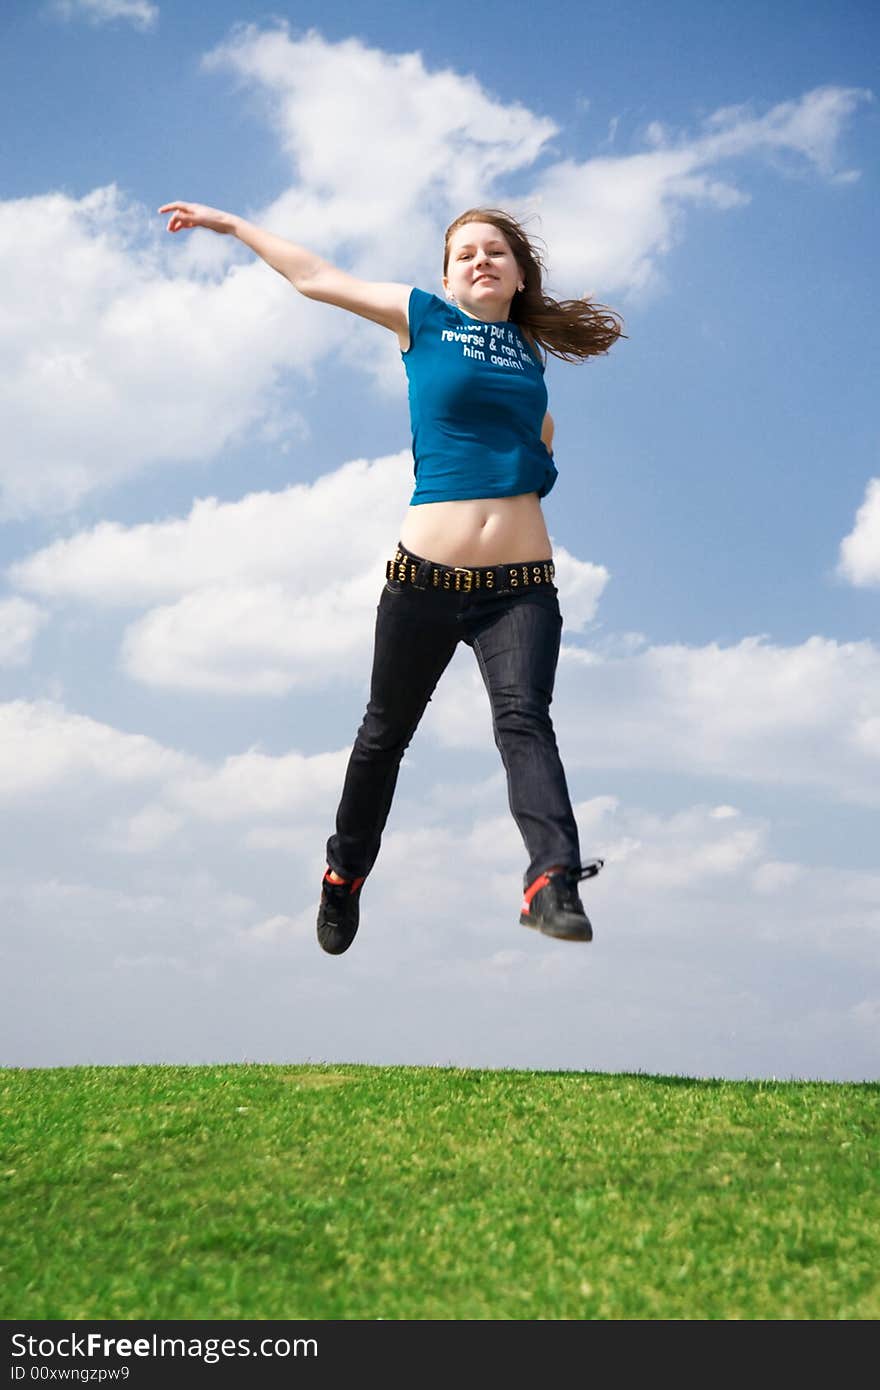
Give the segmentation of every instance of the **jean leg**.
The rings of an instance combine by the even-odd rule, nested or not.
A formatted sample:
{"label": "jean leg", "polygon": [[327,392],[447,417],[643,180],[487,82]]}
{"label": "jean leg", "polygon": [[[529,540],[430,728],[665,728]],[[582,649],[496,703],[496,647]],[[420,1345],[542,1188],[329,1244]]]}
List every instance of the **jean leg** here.
{"label": "jean leg", "polygon": [[538,593],[513,595],[474,622],[470,638],[491,703],[494,735],[507,775],[509,806],[530,857],[524,887],[552,865],[580,866],[579,836],[550,713],[563,622],[555,589]]}
{"label": "jean leg", "polygon": [[336,820],[336,832],[327,841],[326,860],[330,867],[347,879],[368,875],[375,863],[396,786],[401,761],[440,677],[454,654],[461,633],[449,608],[437,604],[435,596],[408,587],[385,586],[378,604],[369,702],[350,756]]}

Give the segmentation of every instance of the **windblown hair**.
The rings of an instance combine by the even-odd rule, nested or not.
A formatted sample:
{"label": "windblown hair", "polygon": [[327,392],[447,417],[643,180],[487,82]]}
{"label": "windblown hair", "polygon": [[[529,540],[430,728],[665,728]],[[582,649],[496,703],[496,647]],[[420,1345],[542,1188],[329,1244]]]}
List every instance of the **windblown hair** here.
{"label": "windblown hair", "polygon": [[549,353],[565,361],[574,362],[606,353],[619,337],[625,337],[622,320],[614,311],[587,298],[556,301],[544,293],[542,280],[547,271],[542,256],[524,230],[509,214],[494,208],[472,208],[458,216],[446,230],[444,250],[444,276],[447,272],[452,236],[459,227],[470,222],[483,222],[494,226],[505,235],[522,275],[525,290],[515,292],[509,311],[510,320],[518,324],[543,351],[543,361]]}

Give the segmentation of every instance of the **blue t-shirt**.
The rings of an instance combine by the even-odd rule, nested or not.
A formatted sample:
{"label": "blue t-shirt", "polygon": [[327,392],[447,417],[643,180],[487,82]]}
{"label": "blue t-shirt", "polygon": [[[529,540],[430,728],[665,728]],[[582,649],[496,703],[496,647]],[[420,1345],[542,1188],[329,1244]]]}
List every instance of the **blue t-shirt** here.
{"label": "blue t-shirt", "polygon": [[452,500],[515,495],[535,491],[543,498],[555,484],[557,471],[551,455],[539,436],[549,400],[544,380],[544,366],[515,322],[482,323],[438,296],[413,287],[409,302],[410,347],[401,356],[407,371],[416,486],[409,505]]}

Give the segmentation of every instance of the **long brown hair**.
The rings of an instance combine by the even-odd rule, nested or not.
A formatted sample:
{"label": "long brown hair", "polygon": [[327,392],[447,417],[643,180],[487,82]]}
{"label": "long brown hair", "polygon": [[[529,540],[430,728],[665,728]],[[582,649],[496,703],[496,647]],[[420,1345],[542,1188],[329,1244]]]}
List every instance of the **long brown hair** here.
{"label": "long brown hair", "polygon": [[606,353],[619,337],[625,337],[622,320],[614,311],[587,298],[556,301],[544,293],[543,283],[546,267],[540,253],[522,227],[509,214],[494,208],[473,208],[463,213],[452,222],[445,233],[443,273],[447,273],[452,235],[465,223],[482,222],[495,226],[507,239],[524,280],[524,291],[515,291],[509,312],[510,320],[516,323],[544,350],[543,361],[548,352],[564,361],[575,362]]}

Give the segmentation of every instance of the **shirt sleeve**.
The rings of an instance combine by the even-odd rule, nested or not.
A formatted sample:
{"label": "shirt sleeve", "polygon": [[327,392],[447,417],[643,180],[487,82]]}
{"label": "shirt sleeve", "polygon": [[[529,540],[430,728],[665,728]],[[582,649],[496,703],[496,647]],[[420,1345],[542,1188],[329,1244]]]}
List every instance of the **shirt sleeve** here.
{"label": "shirt sleeve", "polygon": [[437,297],[414,286],[409,297],[408,316],[410,335],[410,348],[415,343],[417,336],[425,321]]}

